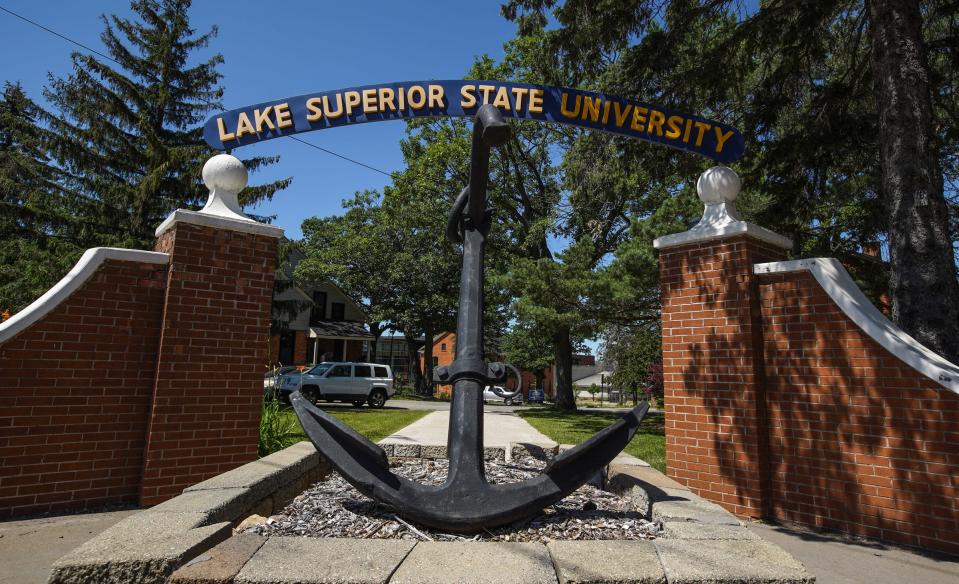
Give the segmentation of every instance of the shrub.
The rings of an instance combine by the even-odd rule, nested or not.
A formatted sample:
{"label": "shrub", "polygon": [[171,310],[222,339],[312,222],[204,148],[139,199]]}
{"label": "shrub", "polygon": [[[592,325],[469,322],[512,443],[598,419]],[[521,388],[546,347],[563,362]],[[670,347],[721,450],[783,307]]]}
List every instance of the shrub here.
{"label": "shrub", "polygon": [[297,418],[292,411],[284,409],[277,400],[265,399],[263,403],[259,433],[258,455],[262,457],[287,447],[299,441],[304,437]]}

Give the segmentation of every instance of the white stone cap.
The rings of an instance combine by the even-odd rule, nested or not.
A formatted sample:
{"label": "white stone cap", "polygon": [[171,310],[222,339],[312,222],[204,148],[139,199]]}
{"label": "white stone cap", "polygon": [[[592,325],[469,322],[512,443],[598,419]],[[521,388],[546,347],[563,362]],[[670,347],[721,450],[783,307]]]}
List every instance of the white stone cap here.
{"label": "white stone cap", "polygon": [[81,257],[77,263],[61,280],[35,301],[19,312],[0,324],[0,343],[6,342],[48,314],[82,286],[106,260],[114,260],[164,265],[169,264],[169,256],[165,253],[117,248],[101,248],[89,248]]}
{"label": "white stone cap", "polygon": [[876,308],[855,283],[843,265],[836,258],[815,258],[810,259],[754,264],[754,274],[771,274],[801,271],[809,271],[824,290],[848,318],[854,322],[866,334],[902,361],[948,390],[959,393],[959,367],[926,347],[891,322]]}
{"label": "white stone cap", "polygon": [[206,162],[202,171],[203,180],[210,192],[206,205],[199,212],[179,209],[175,211],[162,222],[155,232],[157,237],[173,227],[176,223],[181,222],[249,233],[265,235],[279,238],[283,236],[283,229],[275,226],[257,222],[244,214],[238,202],[238,193],[246,187],[248,182],[248,171],[240,160],[230,154],[217,154]]}
{"label": "white stone cap", "polygon": [[654,248],[663,249],[738,235],[745,235],[784,249],[790,249],[793,243],[790,239],[759,226],[740,219],[734,203],[741,188],[740,177],[731,169],[724,166],[717,166],[706,170],[697,181],[697,192],[701,201],[705,204],[703,218],[692,228],[685,232],[663,236],[654,240]]}

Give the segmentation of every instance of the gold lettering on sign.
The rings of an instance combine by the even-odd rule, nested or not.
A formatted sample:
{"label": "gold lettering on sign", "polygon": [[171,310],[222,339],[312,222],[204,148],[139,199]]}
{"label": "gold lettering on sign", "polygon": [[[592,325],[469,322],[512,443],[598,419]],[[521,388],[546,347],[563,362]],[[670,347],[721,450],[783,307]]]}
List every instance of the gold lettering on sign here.
{"label": "gold lettering on sign", "polygon": [[393,89],[389,88],[379,88],[380,111],[387,111],[387,109],[394,111],[397,110],[394,101],[395,93]]}
{"label": "gold lettering on sign", "polygon": [[272,106],[268,106],[262,110],[256,109],[254,111],[254,122],[257,133],[262,132],[264,125],[268,126],[270,130],[276,129],[269,115],[273,109]]}
{"label": "gold lettering on sign", "polygon": [[480,91],[483,95],[483,104],[489,103],[490,97],[491,92],[495,90],[495,87],[491,85],[479,85],[478,87]]}
{"label": "gold lettering on sign", "polygon": [[341,117],[344,113],[343,101],[342,94],[339,93],[335,94],[336,102],[336,110],[331,110],[328,96],[323,96],[323,109],[328,120],[329,119],[333,119]]}
{"label": "gold lettering on sign", "polygon": [[681,116],[671,115],[666,121],[667,128],[665,135],[667,138],[674,139],[678,138],[681,134],[681,130],[680,125],[683,119]]}
{"label": "gold lettering on sign", "polygon": [[359,106],[361,98],[359,93],[355,91],[346,91],[344,97],[345,98],[346,112],[347,116],[352,115],[354,107]]}
{"label": "gold lettering on sign", "polygon": [[217,117],[217,124],[219,133],[219,137],[222,142],[235,139],[235,134],[231,132],[226,132],[225,124],[222,117]]}
{"label": "gold lettering on sign", "polygon": [[255,134],[255,129],[249,118],[245,112],[239,112],[236,133],[236,138],[240,138],[246,135],[251,135]]}
{"label": "gold lettering on sign", "polygon": [[463,85],[460,90],[461,98],[461,106],[465,109],[475,107],[477,103],[475,95],[475,87],[472,85]]}
{"label": "gold lettering on sign", "polygon": [[277,127],[281,129],[294,126],[294,125],[288,103],[284,102],[273,107],[276,115]]}
{"label": "gold lettering on sign", "polygon": [[496,95],[493,102],[494,107],[501,108],[507,111],[511,111],[511,107],[508,93],[508,89],[505,87],[500,87],[497,91]]}
{"label": "gold lettering on sign", "polygon": [[711,124],[706,123],[704,122],[696,121],[695,125],[698,130],[698,132],[695,144],[697,147],[701,146],[705,132],[711,128]]}
{"label": "gold lettering on sign", "polygon": [[588,96],[583,96],[582,120],[590,119],[594,122],[598,122],[600,113],[600,98],[592,98]]}
{"label": "gold lettering on sign", "polygon": [[512,88],[512,92],[514,97],[516,111],[521,111],[523,107],[523,100],[525,96],[529,91],[527,88]]}
{"label": "gold lettering on sign", "polygon": [[618,102],[614,102],[614,113],[616,125],[619,127],[623,127],[633,107],[632,104],[627,104],[624,109],[621,108],[621,104]]}
{"label": "gold lettering on sign", "polygon": [[429,108],[441,108],[445,105],[444,100],[444,94],[445,92],[443,87],[439,85],[431,85],[428,86],[429,94]]}
{"label": "gold lettering on sign", "polygon": [[567,109],[567,102],[568,94],[563,91],[561,99],[561,113],[566,117],[571,118],[575,118],[579,115],[581,104],[581,96],[576,94],[575,105],[575,109],[571,110]]}
{"label": "gold lettering on sign", "polygon": [[634,106],[631,127],[634,131],[641,132],[644,130],[644,125],[646,122],[646,116],[648,113],[648,109],[644,107]]}
{"label": "gold lettering on sign", "polygon": [[734,132],[730,130],[724,133],[720,127],[714,127],[715,132],[717,137],[716,152],[717,154],[722,152],[725,143],[733,136]]}
{"label": "gold lettering on sign", "polygon": [[322,111],[320,105],[322,101],[318,96],[307,99],[306,106],[309,112],[306,119],[311,122],[319,120],[322,118]]}
{"label": "gold lettering on sign", "polygon": [[528,111],[532,113],[543,113],[543,89],[530,89],[530,101]]}
{"label": "gold lettering on sign", "polygon": [[662,127],[665,122],[665,115],[661,112],[656,110],[652,110],[649,117],[649,121],[647,129],[647,133],[652,134],[655,128],[657,136],[663,136],[663,131]]}
{"label": "gold lettering on sign", "polygon": [[422,109],[426,103],[426,93],[422,86],[415,85],[410,87],[407,93],[407,97],[410,107],[415,110]]}
{"label": "gold lettering on sign", "polygon": [[376,89],[364,89],[362,93],[363,113],[376,113],[378,110],[376,95]]}

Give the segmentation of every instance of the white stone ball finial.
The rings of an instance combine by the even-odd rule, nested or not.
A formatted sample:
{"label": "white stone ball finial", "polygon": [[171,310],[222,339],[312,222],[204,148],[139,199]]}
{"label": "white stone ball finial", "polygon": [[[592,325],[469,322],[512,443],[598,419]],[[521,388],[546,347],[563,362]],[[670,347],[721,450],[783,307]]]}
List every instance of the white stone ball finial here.
{"label": "white stone ball finial", "polygon": [[724,166],[715,166],[702,173],[697,182],[697,193],[702,202],[707,205],[719,203],[730,203],[736,200],[741,188],[741,181],[737,174],[731,168]]}
{"label": "white stone ball finial", "polygon": [[248,171],[240,160],[230,154],[217,154],[208,160],[205,164],[202,171],[202,178],[210,193],[208,200],[201,213],[239,220],[248,221],[253,221],[244,214],[238,202],[237,194],[248,185]]}

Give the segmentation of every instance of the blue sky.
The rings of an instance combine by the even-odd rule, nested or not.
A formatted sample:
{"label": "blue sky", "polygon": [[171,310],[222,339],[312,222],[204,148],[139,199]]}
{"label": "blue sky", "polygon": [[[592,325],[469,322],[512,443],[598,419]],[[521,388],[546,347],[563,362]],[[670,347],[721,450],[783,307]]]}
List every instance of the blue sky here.
{"label": "blue sky", "polygon": [[[502,44],[513,36],[514,26],[498,14],[502,0],[429,2],[416,1],[388,2],[216,2],[200,0],[192,8],[191,21],[196,31],[205,31],[216,22],[220,32],[205,55],[221,52],[225,109],[316,91],[391,81],[462,78],[478,54],[503,57]],[[276,222],[290,237],[299,238],[302,219],[340,213],[340,201],[361,189],[381,189],[390,178],[284,138],[236,150],[237,155],[280,155],[280,162],[250,178],[253,183],[291,176],[293,185],[253,210],[260,215],[276,215]],[[0,79],[20,82],[31,97],[40,101],[48,72],[65,77],[71,70],[70,53],[78,47],[0,11],[0,35],[7,49],[0,53]],[[99,38],[102,28],[100,14],[130,15],[128,0],[101,0],[97,2],[0,0],[3,6],[90,47],[105,52]],[[334,129],[299,136],[310,142],[390,173],[403,167],[399,144],[405,127],[401,121]]]}

